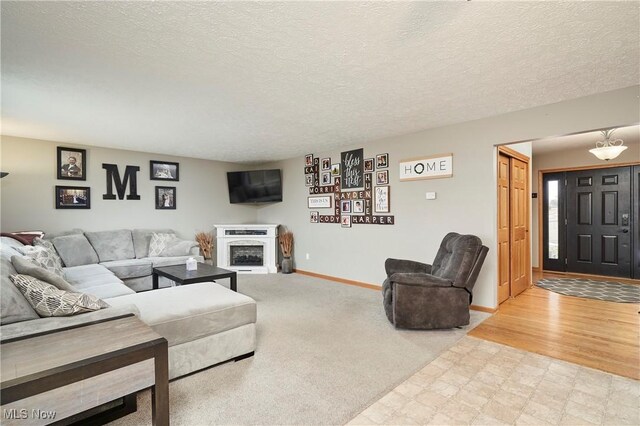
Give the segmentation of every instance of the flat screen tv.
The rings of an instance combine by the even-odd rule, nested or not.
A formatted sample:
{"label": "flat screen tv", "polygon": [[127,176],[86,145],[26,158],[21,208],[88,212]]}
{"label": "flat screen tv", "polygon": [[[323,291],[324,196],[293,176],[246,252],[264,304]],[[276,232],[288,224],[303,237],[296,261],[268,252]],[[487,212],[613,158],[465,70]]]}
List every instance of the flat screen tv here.
{"label": "flat screen tv", "polygon": [[281,171],[278,169],[270,170],[242,171],[227,173],[230,203],[234,204],[241,203],[257,203],[282,202],[282,192]]}

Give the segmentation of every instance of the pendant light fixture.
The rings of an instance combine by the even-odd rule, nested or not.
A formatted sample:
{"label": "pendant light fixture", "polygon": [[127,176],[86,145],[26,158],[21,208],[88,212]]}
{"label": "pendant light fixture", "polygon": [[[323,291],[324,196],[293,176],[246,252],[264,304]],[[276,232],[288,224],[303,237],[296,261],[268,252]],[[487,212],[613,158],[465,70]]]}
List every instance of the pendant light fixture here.
{"label": "pendant light fixture", "polygon": [[609,129],[601,132],[604,138],[604,140],[596,142],[596,148],[588,150],[599,159],[607,161],[614,159],[620,155],[628,147],[623,145],[623,139],[612,139],[612,136],[615,129]]}

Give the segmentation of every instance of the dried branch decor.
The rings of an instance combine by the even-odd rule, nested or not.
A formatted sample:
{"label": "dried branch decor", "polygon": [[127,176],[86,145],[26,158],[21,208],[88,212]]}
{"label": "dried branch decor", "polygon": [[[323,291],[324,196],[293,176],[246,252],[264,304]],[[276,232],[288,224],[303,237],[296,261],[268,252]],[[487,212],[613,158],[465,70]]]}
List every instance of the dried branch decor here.
{"label": "dried branch decor", "polygon": [[289,231],[284,231],[286,232],[281,233],[279,237],[279,242],[282,253],[285,258],[291,257],[293,245],[293,233]]}
{"label": "dried branch decor", "polygon": [[210,233],[198,232],[195,237],[196,240],[200,247],[200,249],[205,259],[210,259],[212,254],[213,246],[213,235]]}

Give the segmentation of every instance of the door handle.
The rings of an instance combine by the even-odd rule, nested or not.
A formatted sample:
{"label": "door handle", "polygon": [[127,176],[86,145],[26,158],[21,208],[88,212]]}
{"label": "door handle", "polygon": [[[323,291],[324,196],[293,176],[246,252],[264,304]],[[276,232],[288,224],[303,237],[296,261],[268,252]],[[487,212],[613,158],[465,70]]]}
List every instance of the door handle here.
{"label": "door handle", "polygon": [[628,229],[624,228],[626,229],[621,229],[621,232],[624,233],[628,233],[629,231],[629,229]]}

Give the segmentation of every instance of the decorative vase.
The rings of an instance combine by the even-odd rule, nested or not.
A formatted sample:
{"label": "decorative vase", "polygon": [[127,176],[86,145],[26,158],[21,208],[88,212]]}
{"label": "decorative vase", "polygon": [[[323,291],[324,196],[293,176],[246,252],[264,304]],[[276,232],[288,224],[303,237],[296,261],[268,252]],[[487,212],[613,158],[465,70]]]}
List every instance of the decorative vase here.
{"label": "decorative vase", "polygon": [[288,274],[292,273],[292,261],[291,257],[284,257],[281,266],[281,272],[284,274]]}

